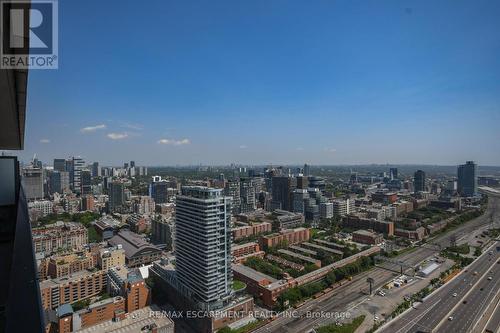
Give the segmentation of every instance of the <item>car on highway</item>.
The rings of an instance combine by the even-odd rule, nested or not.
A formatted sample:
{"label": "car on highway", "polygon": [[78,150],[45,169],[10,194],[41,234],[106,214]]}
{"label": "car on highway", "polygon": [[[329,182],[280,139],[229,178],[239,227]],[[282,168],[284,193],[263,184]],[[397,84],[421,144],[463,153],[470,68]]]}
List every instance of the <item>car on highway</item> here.
{"label": "car on highway", "polygon": [[447,318],[449,319],[447,320],[452,321],[454,319],[453,316],[451,316]]}
{"label": "car on highway", "polygon": [[453,297],[457,297],[457,293],[453,293],[452,295]]}

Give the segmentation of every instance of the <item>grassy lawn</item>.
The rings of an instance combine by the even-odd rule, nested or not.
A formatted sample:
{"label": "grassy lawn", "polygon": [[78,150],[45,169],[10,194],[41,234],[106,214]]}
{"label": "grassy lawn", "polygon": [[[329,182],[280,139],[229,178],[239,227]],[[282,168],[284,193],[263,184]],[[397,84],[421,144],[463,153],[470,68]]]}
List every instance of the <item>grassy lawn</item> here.
{"label": "grassy lawn", "polygon": [[231,330],[231,333],[244,333],[249,331],[259,326],[260,324],[259,320],[254,322],[250,323],[244,326],[234,330]]}
{"label": "grassy lawn", "polygon": [[258,320],[236,329],[230,329],[230,328],[226,326],[219,330],[218,333],[245,333],[250,331],[258,327],[258,326],[262,323]]}
{"label": "grassy lawn", "polygon": [[247,259],[244,263],[244,265],[252,268],[262,273],[270,276],[276,279],[281,279],[283,275],[282,270],[280,267],[265,260],[261,258],[257,257],[252,257]]}
{"label": "grassy lawn", "polygon": [[468,254],[470,251],[469,245],[467,244],[463,244],[463,245],[452,247],[448,247],[449,251],[462,254]]}
{"label": "grassy lawn", "polygon": [[354,333],[356,330],[361,324],[364,321],[365,317],[364,315],[357,317],[353,319],[351,323],[347,324],[343,324],[342,326],[338,326],[334,324],[323,326],[317,329],[316,332],[321,333]]}
{"label": "grassy lawn", "polygon": [[237,280],[233,280],[232,286],[233,290],[238,291],[242,289],[246,288],[246,284],[241,281]]}
{"label": "grassy lawn", "polygon": [[425,208],[421,208],[409,213],[407,217],[416,219],[419,221],[426,220],[430,223],[432,223],[440,221],[445,219],[451,216],[452,214],[442,209],[434,207],[423,207]]}

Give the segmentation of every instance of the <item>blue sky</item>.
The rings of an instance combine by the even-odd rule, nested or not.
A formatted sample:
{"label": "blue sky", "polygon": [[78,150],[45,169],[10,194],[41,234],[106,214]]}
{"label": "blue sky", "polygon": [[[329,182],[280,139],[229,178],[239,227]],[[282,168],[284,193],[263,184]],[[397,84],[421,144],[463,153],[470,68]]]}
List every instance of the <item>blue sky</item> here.
{"label": "blue sky", "polygon": [[396,163],[455,164],[472,159],[483,165],[500,165],[500,3],[496,1],[206,1],[91,1],[59,0],[59,70],[30,71],[26,144],[21,156],[27,159],[36,152],[42,160],[77,155],[106,164],[118,164],[132,159],[143,165],[259,163],[296,163],[329,164]]}

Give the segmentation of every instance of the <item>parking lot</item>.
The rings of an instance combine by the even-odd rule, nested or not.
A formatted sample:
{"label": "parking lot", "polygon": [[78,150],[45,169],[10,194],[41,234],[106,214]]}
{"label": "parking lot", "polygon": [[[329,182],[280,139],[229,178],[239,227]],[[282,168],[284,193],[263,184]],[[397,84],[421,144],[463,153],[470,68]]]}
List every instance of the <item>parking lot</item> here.
{"label": "parking lot", "polygon": [[[430,284],[430,280],[439,277],[440,274],[453,266],[454,262],[452,260],[446,259],[439,267],[426,277],[408,277],[412,280],[407,283],[402,283],[399,287],[395,286],[389,289],[382,288],[378,290],[374,291],[373,295],[364,299],[361,303],[356,304],[349,310],[351,318],[352,318],[362,315],[366,316],[364,321],[356,332],[364,332],[372,327],[375,321],[384,320],[384,317],[390,315],[393,310],[404,300],[405,296],[414,294],[421,290]],[[381,290],[385,296],[379,295]],[[396,281],[399,276],[395,276]]]}

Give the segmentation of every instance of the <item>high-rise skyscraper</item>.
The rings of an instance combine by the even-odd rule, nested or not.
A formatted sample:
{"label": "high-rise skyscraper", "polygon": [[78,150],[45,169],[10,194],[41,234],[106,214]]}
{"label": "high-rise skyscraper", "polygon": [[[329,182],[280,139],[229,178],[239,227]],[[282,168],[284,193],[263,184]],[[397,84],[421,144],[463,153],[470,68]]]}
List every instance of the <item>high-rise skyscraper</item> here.
{"label": "high-rise skyscraper", "polygon": [[390,175],[388,176],[390,176],[390,180],[393,180],[398,179],[398,169],[396,168],[390,168],[390,172],[389,170]]}
{"label": "high-rise skyscraper", "polygon": [[123,206],[125,202],[124,185],[123,183],[119,182],[111,182],[109,185],[109,197],[108,204],[109,210],[110,212],[114,212],[120,210]]}
{"label": "high-rise skyscraper", "polygon": [[300,189],[307,189],[309,186],[309,180],[307,176],[299,176],[295,179],[297,179],[297,188]]}
{"label": "high-rise skyscraper", "polygon": [[287,176],[277,176],[272,178],[272,199],[274,207],[281,207],[281,209],[286,210],[292,211],[293,207],[292,202],[292,193],[296,186],[296,182],[294,178]]}
{"label": "high-rise skyscraper", "polygon": [[310,173],[310,166],[308,164],[304,164],[303,173],[304,171],[304,176],[308,177],[308,176],[312,175]]}
{"label": "high-rise skyscraper", "polygon": [[173,250],[175,247],[174,242],[175,236],[175,225],[173,221],[165,220],[160,218],[156,218],[151,221],[151,239],[154,244],[164,244],[167,250]]}
{"label": "high-rise skyscraper", "polygon": [[22,177],[22,181],[23,187],[25,193],[26,199],[30,200],[34,200],[43,199],[44,195],[43,173],[43,169],[36,167],[28,167],[23,169]]}
{"label": "high-rise skyscraper", "polygon": [[81,195],[84,195],[91,194],[92,190],[91,185],[91,174],[90,170],[82,170],[81,173],[81,181],[80,179],[81,187],[81,192],[80,190]]}
{"label": "high-rise skyscraper", "polygon": [[72,159],[70,175],[70,181],[72,185],[72,189],[75,193],[80,194],[81,192],[81,171],[83,170],[84,166],[85,163],[83,159],[79,157],[73,157]]}
{"label": "high-rise skyscraper", "polygon": [[73,162],[72,158],[67,158],[69,159],[65,159],[65,171],[69,172],[70,178],[70,186],[72,183],[72,168]]}
{"label": "high-rise skyscraper", "polygon": [[157,179],[159,181],[155,181],[155,177],[153,177],[153,181],[150,185],[149,192],[150,196],[154,199],[155,203],[158,204],[167,203],[168,201],[168,182],[163,180],[161,180],[161,177]]}
{"label": "high-rise skyscraper", "polygon": [[224,190],[224,195],[228,196],[232,198],[232,203],[231,205],[232,209],[232,213],[233,215],[241,213],[240,212],[241,205],[240,192],[240,181],[238,180],[229,180],[228,182],[227,180]]}
{"label": "high-rise skyscraper", "polygon": [[65,171],[59,171],[53,170],[49,175],[49,192],[51,195],[57,192],[57,193],[61,194],[67,191],[69,191],[70,187],[69,176],[69,172]]}
{"label": "high-rise skyscraper", "polygon": [[53,167],[55,171],[68,171],[66,168],[66,160],[64,159],[54,159],[53,163]]}
{"label": "high-rise skyscraper", "polygon": [[255,185],[252,179],[248,178],[249,179],[242,179],[240,183],[240,213],[245,213],[253,211],[256,209],[256,192]]}
{"label": "high-rise skyscraper", "polygon": [[295,212],[305,214],[305,212],[306,200],[309,199],[309,194],[307,190],[307,189],[302,188],[298,188],[293,191],[292,200],[292,211]]}
{"label": "high-rise skyscraper", "polygon": [[414,192],[424,192],[426,189],[425,180],[426,182],[426,177],[425,172],[421,170],[417,170],[414,174]]}
{"label": "high-rise skyscraper", "polygon": [[181,195],[176,196],[176,269],[178,280],[187,290],[191,299],[203,309],[212,310],[222,307],[232,294],[231,243],[231,230],[230,225],[231,213],[231,198],[223,196],[222,189],[218,189],[198,186],[184,186],[181,190]]}
{"label": "high-rise skyscraper", "polygon": [[471,197],[477,194],[477,165],[472,161],[467,161],[466,164],[460,165],[458,166],[457,173],[458,180],[457,185],[457,190],[460,195],[466,197]]}
{"label": "high-rise skyscraper", "polygon": [[130,161],[130,168],[135,168],[135,161]]}
{"label": "high-rise skyscraper", "polygon": [[100,177],[101,175],[101,169],[98,162],[93,162],[92,167],[92,177]]}

